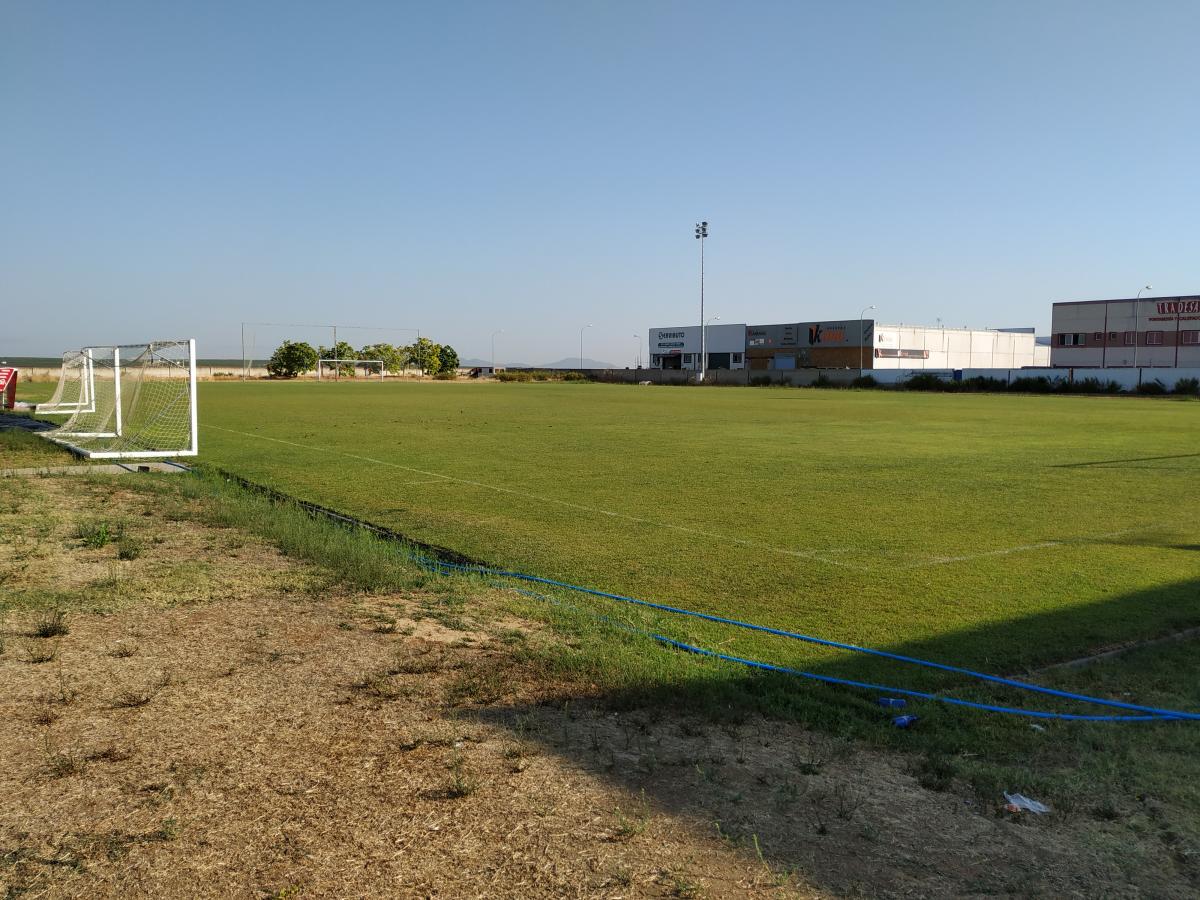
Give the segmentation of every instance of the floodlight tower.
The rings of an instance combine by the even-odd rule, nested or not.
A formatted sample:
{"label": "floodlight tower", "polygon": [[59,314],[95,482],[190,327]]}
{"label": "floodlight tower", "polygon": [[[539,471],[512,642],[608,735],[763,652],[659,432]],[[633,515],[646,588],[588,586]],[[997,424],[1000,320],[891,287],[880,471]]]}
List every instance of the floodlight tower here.
{"label": "floodlight tower", "polygon": [[703,382],[705,376],[706,360],[704,304],[704,242],[708,235],[708,224],[706,220],[695,225],[695,238],[700,241],[700,322],[701,326],[700,357],[697,381]]}

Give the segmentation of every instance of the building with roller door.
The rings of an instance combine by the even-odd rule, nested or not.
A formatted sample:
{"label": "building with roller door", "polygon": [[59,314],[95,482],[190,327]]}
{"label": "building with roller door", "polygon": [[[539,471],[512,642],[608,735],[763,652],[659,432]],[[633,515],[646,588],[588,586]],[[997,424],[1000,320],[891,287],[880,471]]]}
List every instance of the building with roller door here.
{"label": "building with roller door", "polygon": [[[699,325],[649,329],[650,368],[695,370],[699,368],[701,349],[701,329]],[[707,327],[706,343],[708,360],[706,370],[741,369],[745,368],[745,355],[747,326],[743,324],[712,324]]]}

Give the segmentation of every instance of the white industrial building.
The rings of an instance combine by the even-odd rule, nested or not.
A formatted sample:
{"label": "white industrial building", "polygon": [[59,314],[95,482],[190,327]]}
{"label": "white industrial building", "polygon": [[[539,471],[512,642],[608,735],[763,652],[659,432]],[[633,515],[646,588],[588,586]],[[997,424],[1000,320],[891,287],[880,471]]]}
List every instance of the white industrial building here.
{"label": "white industrial building", "polygon": [[[707,331],[707,369],[791,370],[800,368],[875,369],[1012,369],[1050,365],[1050,347],[1038,344],[1033,328],[980,330],[882,323],[869,319],[815,321],[751,326],[741,324],[709,325]],[[650,368],[695,370],[699,368],[700,325],[649,329]]]}
{"label": "white industrial building", "polygon": [[980,330],[923,326],[877,324],[874,329],[874,339],[871,369],[1011,369],[1048,366],[1050,362],[1050,347],[1037,344],[1034,328]]}

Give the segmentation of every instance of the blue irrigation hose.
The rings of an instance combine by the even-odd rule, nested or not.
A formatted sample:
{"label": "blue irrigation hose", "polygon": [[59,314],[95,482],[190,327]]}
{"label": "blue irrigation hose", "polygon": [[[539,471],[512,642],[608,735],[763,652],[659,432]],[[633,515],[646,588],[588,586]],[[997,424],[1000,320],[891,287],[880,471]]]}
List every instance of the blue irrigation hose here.
{"label": "blue irrigation hose", "polygon": [[[413,559],[429,569],[518,580],[549,585],[584,594],[636,605],[669,613],[815,644],[879,657],[967,676],[975,679],[1064,699],[1143,713],[1143,716],[1112,717],[1044,713],[1040,716],[1102,721],[1200,720],[1200,714],[1152,707],[1095,697],[1041,686],[950,665],[816,637],[610,593],[524,573],[473,565],[445,562],[414,553]],[[682,644],[671,639],[645,632],[651,637],[701,655],[709,655],[746,665],[852,686],[891,690],[913,696],[983,709],[1029,715],[1033,713],[1012,708],[973,703],[921,692],[876,686],[788,669],[757,661],[728,656]]]}
{"label": "blue irrigation hose", "polygon": [[[1119,722],[1180,721],[1187,719],[1188,714],[1123,715],[1075,714],[1017,708],[960,699],[943,695],[823,675],[713,651],[638,628],[611,618],[535,592],[518,588],[510,588],[519,594],[563,606],[585,614],[627,632],[650,638],[672,648],[698,655],[734,663],[755,669],[805,678],[834,685],[858,688],[878,692],[904,695],[979,710],[1042,719],[1076,721]],[[504,588],[508,586],[494,581],[493,586]]]}

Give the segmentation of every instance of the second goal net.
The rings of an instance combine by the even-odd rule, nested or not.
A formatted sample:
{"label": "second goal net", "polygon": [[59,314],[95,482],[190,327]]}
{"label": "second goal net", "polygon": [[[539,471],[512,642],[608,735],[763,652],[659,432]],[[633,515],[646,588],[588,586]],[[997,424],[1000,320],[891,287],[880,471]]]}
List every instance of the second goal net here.
{"label": "second goal net", "polygon": [[58,427],[41,434],[87,458],[108,459],[192,456],[198,454],[195,340],[174,340],[129,345],[88,347],[64,353],[59,383],[49,402],[37,406],[38,415],[67,417]]}
{"label": "second goal net", "polygon": [[336,378],[341,376],[354,377],[360,369],[364,377],[377,377],[382,381],[384,377],[384,365],[383,360],[348,359],[324,358],[318,360],[317,369],[317,377],[319,381],[329,377]]}

